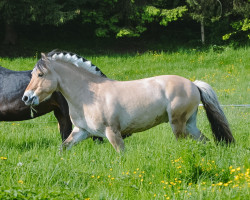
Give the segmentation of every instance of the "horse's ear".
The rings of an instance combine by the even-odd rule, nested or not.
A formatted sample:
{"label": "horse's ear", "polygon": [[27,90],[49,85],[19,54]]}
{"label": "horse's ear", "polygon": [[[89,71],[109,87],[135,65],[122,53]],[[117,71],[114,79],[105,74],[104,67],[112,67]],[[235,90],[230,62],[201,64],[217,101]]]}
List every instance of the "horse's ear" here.
{"label": "horse's ear", "polygon": [[43,61],[47,61],[48,60],[47,56],[43,53],[41,53],[41,58]]}

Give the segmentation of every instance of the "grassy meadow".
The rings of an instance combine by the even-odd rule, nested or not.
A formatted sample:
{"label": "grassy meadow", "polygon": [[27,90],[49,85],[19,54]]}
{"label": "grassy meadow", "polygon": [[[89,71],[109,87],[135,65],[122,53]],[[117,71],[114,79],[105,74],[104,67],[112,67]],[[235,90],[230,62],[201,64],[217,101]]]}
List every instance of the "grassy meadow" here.
{"label": "grassy meadow", "polygon": [[[0,199],[105,199],[109,200],[114,199],[136,199],[140,200],[157,199],[250,199],[250,147],[249,107],[223,107],[237,144],[229,146],[214,143],[210,127],[204,111],[201,106],[198,115],[198,126],[201,130],[211,141],[205,144],[189,139],[176,141],[169,124],[163,124],[149,130],[135,134],[125,140],[126,151],[119,155],[107,140],[102,143],[95,142],[90,139],[82,142],[63,154],[58,153],[61,141],[55,118],[52,113],[32,120],[20,122],[0,122]],[[92,62],[97,66],[110,78],[118,80],[131,80],[165,74],[175,74],[183,76],[191,80],[202,80],[210,84],[217,93],[220,103],[224,105],[235,104],[250,104],[250,48],[242,48],[236,49],[227,48],[218,52],[213,50],[199,51],[195,49],[183,50],[176,52],[149,52],[121,55],[117,54],[97,55],[82,55],[81,52],[76,52]],[[13,70],[25,70],[32,69],[37,60],[37,53],[32,58],[0,58],[0,65]]]}

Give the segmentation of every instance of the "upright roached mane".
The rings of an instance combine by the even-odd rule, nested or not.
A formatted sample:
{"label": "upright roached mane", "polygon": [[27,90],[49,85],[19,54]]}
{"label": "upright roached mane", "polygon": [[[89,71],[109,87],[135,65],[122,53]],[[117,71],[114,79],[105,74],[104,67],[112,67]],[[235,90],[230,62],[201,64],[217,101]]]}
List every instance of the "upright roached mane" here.
{"label": "upright roached mane", "polygon": [[[133,133],[143,131],[162,123],[169,122],[174,133],[177,139],[184,137],[191,136],[195,139],[200,140],[206,140],[206,138],[196,126],[196,121],[198,106],[201,100],[204,105],[214,136],[217,141],[224,141],[228,143],[234,142],[234,138],[231,132],[226,118],[220,106],[215,93],[209,84],[201,81],[192,82],[186,78],[174,75],[166,75],[130,81],[118,81],[109,79],[101,76],[99,70],[88,61],[78,57],[74,54],[64,53],[56,53],[42,54],[42,58],[35,69],[31,81],[24,94],[23,99],[27,105],[37,105],[54,91],[59,90],[64,96],[69,104],[69,108],[71,119],[75,127],[68,138],[63,143],[63,147],[69,148],[73,145],[84,139],[94,136],[106,137],[118,152],[124,149],[123,137],[130,135]],[[40,74],[43,67],[45,69],[44,74]],[[83,68],[79,70],[76,66]]]}
{"label": "upright roached mane", "polygon": [[[76,54],[70,52],[57,50],[53,50],[46,55],[49,60],[55,60],[53,61],[59,60],[70,63],[76,66],[77,67],[81,67],[94,74],[104,77],[106,77],[106,76],[98,67],[91,63],[92,62]],[[43,61],[40,59],[37,63],[34,69],[35,71],[36,69],[36,67],[42,71]]]}

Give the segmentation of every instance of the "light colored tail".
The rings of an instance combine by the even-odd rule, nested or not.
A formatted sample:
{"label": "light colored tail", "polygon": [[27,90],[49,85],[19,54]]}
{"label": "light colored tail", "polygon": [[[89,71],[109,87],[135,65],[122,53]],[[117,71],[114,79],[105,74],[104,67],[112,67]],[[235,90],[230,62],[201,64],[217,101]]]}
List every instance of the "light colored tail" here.
{"label": "light colored tail", "polygon": [[200,92],[201,100],[206,111],[207,117],[210,123],[211,128],[214,136],[216,140],[220,141],[224,141],[228,144],[234,142],[235,140],[233,136],[229,127],[229,125],[224,113],[220,105],[219,104],[217,97],[211,86],[205,82],[196,80],[194,83],[198,88]]}

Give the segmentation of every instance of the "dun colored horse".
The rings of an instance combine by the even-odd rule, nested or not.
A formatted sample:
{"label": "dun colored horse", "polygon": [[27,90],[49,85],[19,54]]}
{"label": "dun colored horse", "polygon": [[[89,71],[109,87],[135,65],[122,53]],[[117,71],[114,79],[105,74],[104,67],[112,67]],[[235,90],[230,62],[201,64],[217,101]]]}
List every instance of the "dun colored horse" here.
{"label": "dun colored horse", "polygon": [[219,141],[224,141],[231,144],[234,140],[226,118],[220,106],[215,93],[209,84],[201,81],[192,82],[185,78],[179,76],[171,75],[158,76],[139,80],[127,81],[120,81],[112,80],[95,74],[98,69],[90,61],[84,60],[73,54],[56,52],[52,52],[46,55],[42,53],[42,57],[37,63],[32,72],[32,78],[22,98],[26,105],[38,105],[46,99],[55,91],[60,91],[68,102],[71,119],[75,127],[68,138],[63,142],[62,146],[68,149],[77,143],[92,136],[106,137],[118,152],[124,149],[124,143],[122,137],[137,132],[143,131],[162,123],[169,122],[177,139],[191,135],[194,139],[201,140],[205,140],[205,137],[196,126],[196,119],[199,102],[202,101],[215,138]]}

